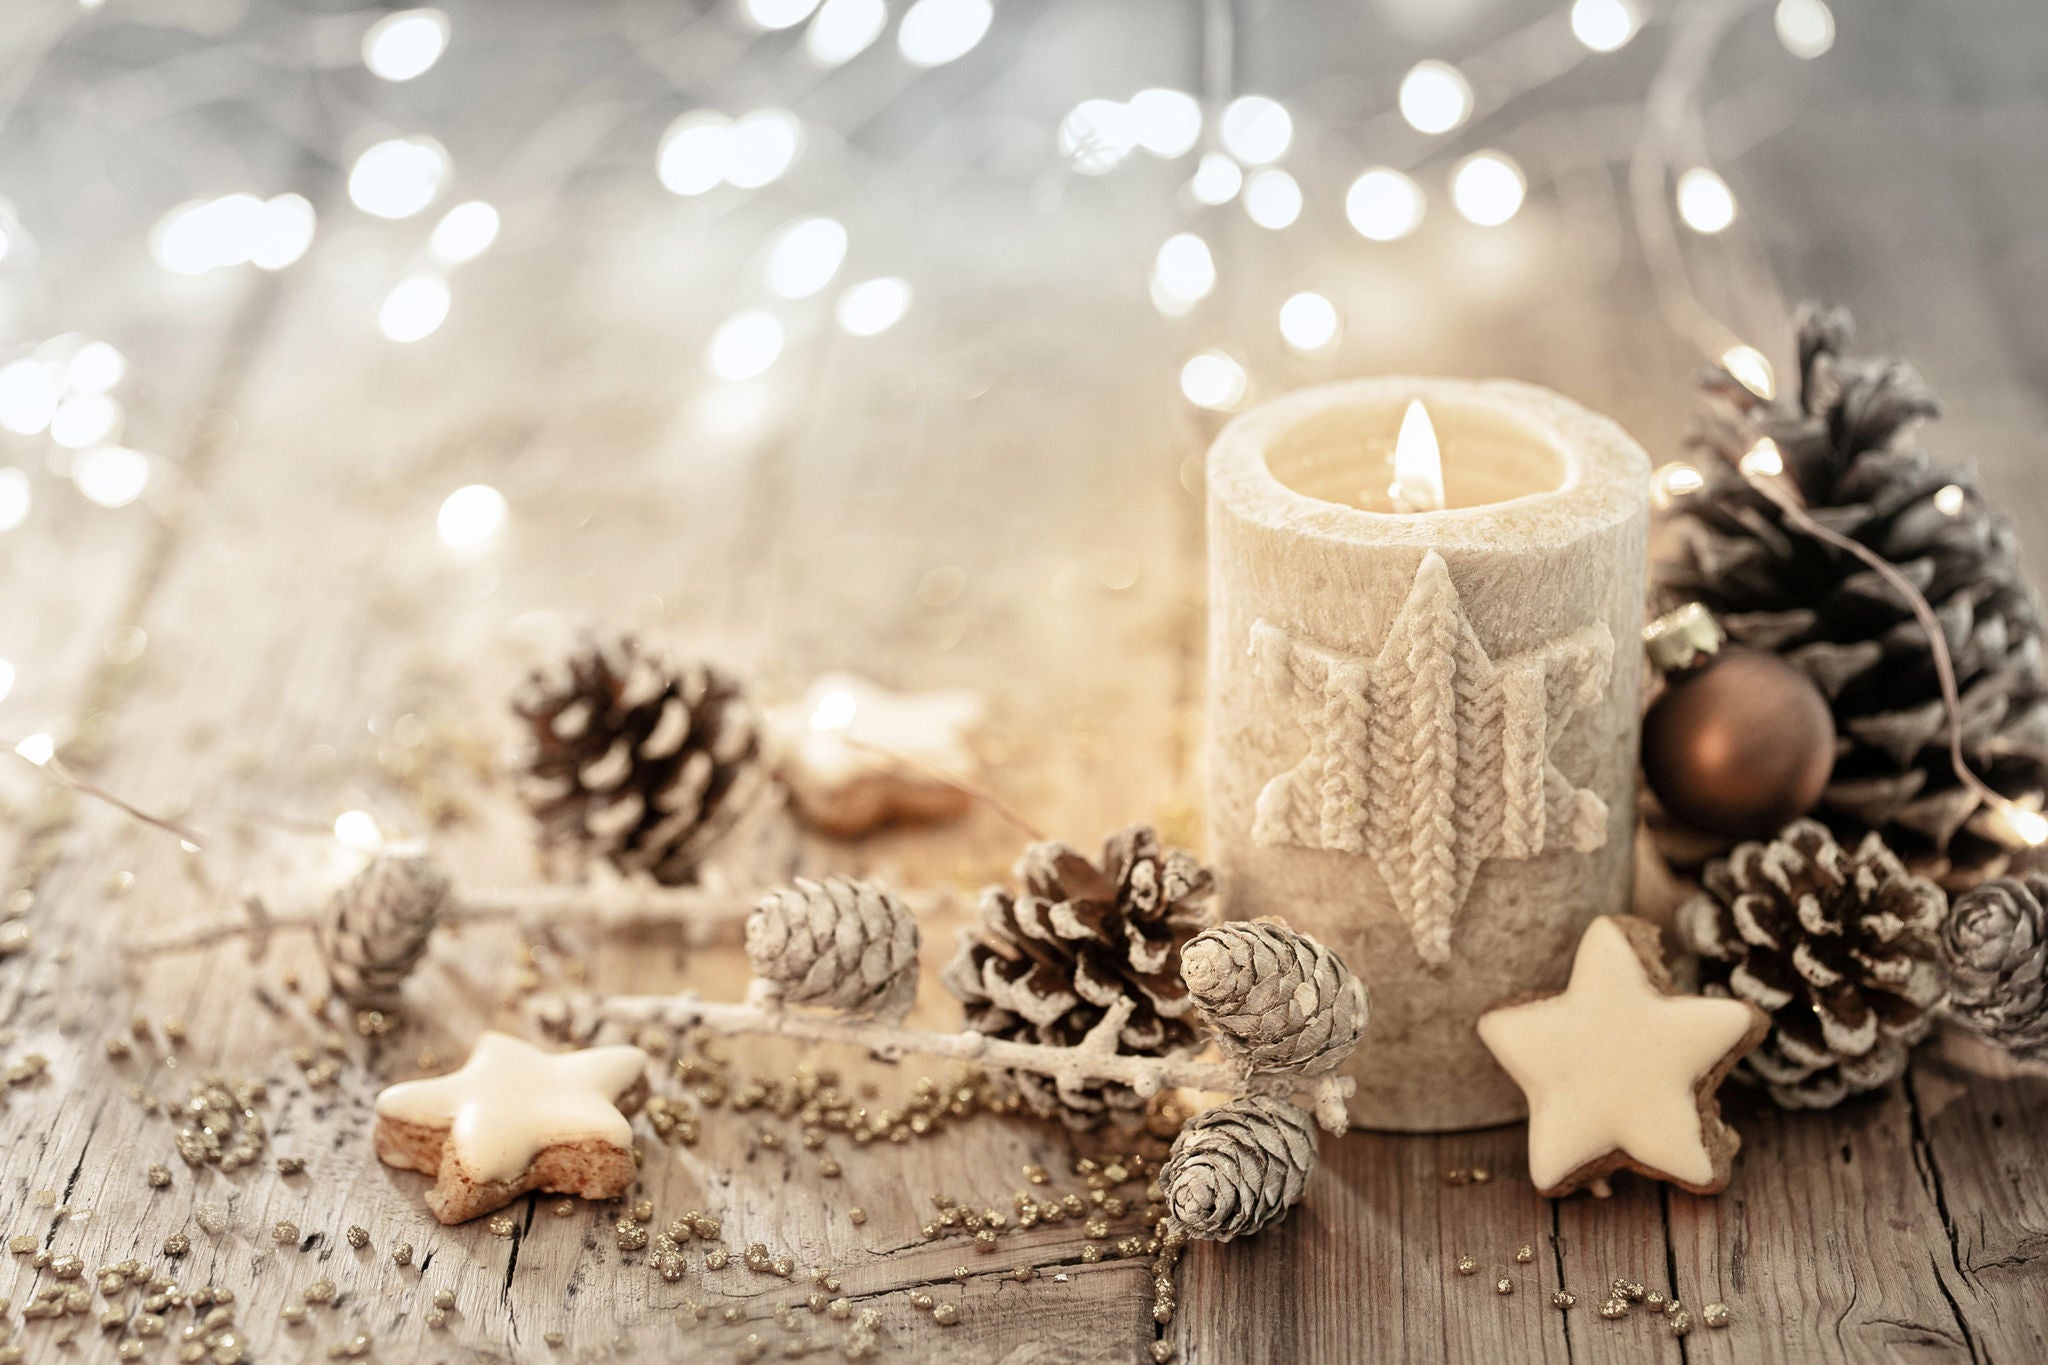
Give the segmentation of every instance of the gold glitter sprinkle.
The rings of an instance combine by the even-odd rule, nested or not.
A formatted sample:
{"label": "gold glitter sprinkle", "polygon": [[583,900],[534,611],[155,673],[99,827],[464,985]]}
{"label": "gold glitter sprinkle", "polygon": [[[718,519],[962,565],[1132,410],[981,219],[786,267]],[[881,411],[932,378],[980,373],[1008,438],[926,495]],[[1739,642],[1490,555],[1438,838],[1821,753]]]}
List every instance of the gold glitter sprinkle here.
{"label": "gold glitter sprinkle", "polygon": [[1693,1323],[1690,1313],[1681,1307],[1676,1311],[1669,1314],[1667,1319],[1669,1330],[1674,1337],[1683,1337],[1691,1331]]}
{"label": "gold glitter sprinkle", "polygon": [[413,1246],[407,1242],[401,1242],[392,1247],[391,1258],[394,1264],[400,1267],[408,1266],[412,1263],[413,1253]]}
{"label": "gold glitter sprinkle", "polygon": [[974,1234],[974,1242],[976,1251],[985,1253],[994,1251],[998,1243],[998,1235],[992,1230],[984,1229]]}
{"label": "gold glitter sprinkle", "polygon": [[487,1222],[487,1230],[494,1236],[501,1238],[509,1238],[513,1236],[516,1222],[512,1216],[501,1214],[490,1218]]}
{"label": "gold glitter sprinkle", "polygon": [[428,1308],[423,1315],[423,1321],[428,1328],[434,1330],[443,1330],[448,1322],[448,1313],[440,1308]]}
{"label": "gold glitter sprinkle", "polygon": [[164,1255],[175,1258],[184,1256],[190,1251],[190,1239],[184,1233],[173,1233],[166,1238],[163,1248]]}
{"label": "gold glitter sprinkle", "polygon": [[1532,1245],[1524,1244],[1517,1248],[1514,1254],[1514,1258],[1518,1263],[1527,1264],[1534,1260],[1534,1251]]}
{"label": "gold glitter sprinkle", "polygon": [[149,1187],[160,1189],[169,1186],[172,1182],[172,1174],[168,1167],[158,1164],[151,1164],[146,1169],[146,1180]]}
{"label": "gold glitter sprinkle", "polygon": [[453,1290],[446,1288],[435,1290],[432,1296],[431,1301],[434,1307],[445,1311],[454,1309],[456,1302],[456,1296]]}
{"label": "gold glitter sprinkle", "polygon": [[278,1156],[275,1161],[275,1166],[279,1174],[289,1176],[304,1173],[306,1163],[303,1158],[294,1156]]}
{"label": "gold glitter sprinkle", "polygon": [[271,1232],[272,1241],[282,1244],[298,1242],[300,1235],[298,1227],[293,1223],[287,1220],[279,1220],[274,1225]]}
{"label": "gold glitter sprinkle", "polygon": [[1729,1325],[1731,1318],[1729,1306],[1721,1301],[1705,1304],[1701,1311],[1701,1319],[1709,1329],[1722,1329]]}
{"label": "gold glitter sprinkle", "polygon": [[51,1273],[59,1280],[75,1280],[81,1277],[84,1270],[84,1261],[73,1254],[54,1258],[50,1265]]}
{"label": "gold glitter sprinkle", "polygon": [[35,1252],[38,1248],[38,1240],[31,1234],[18,1234],[10,1238],[8,1245],[10,1251],[17,1255],[26,1255]]}
{"label": "gold glitter sprinkle", "polygon": [[723,1248],[715,1248],[706,1253],[706,1267],[710,1270],[723,1270],[729,1263],[729,1253]]}
{"label": "gold glitter sprinkle", "polygon": [[851,1316],[852,1305],[849,1299],[841,1297],[831,1300],[827,1307],[827,1311],[832,1318],[843,1321]]}
{"label": "gold glitter sprinkle", "polygon": [[326,1279],[321,1279],[306,1287],[301,1295],[308,1304],[319,1305],[332,1305],[338,1296],[337,1288],[333,1281]]}
{"label": "gold glitter sprinkle", "polygon": [[956,1325],[960,1319],[960,1311],[957,1305],[949,1302],[942,1302],[935,1306],[932,1313],[934,1322],[942,1326],[949,1326]]}
{"label": "gold glitter sprinkle", "polygon": [[301,1304],[286,1304],[280,1310],[280,1317],[286,1325],[295,1327],[303,1324],[307,1319],[308,1314],[305,1306]]}
{"label": "gold glitter sprinkle", "polygon": [[910,1291],[909,1296],[909,1301],[914,1308],[927,1311],[934,1307],[935,1301],[932,1295],[923,1291]]}
{"label": "gold glitter sprinkle", "polygon": [[970,1270],[964,1266],[960,1266],[953,1269],[951,1276],[956,1282],[965,1283],[971,1276]]}
{"label": "gold glitter sprinkle", "polygon": [[1172,1341],[1164,1339],[1154,1340],[1151,1346],[1151,1356],[1156,1365],[1164,1365],[1173,1360],[1176,1354],[1176,1346]]}
{"label": "gold glitter sprinkle", "polygon": [[1456,1168],[1445,1171],[1443,1177],[1444,1183],[1449,1186],[1462,1186],[1470,1184],[1472,1180],[1472,1172],[1466,1168]]}
{"label": "gold glitter sprinkle", "polygon": [[1036,1277],[1037,1272],[1034,1267],[1027,1265],[1020,1265],[1013,1268],[1011,1272],[1011,1278],[1015,1281],[1021,1283],[1028,1282]]}
{"label": "gold glitter sprinkle", "polygon": [[1471,1179],[1474,1184],[1488,1184],[1492,1178],[1492,1173],[1488,1168],[1481,1166],[1474,1166],[1471,1171]]}
{"label": "gold glitter sprinkle", "polygon": [[1478,1267],[1476,1259],[1468,1254],[1461,1254],[1455,1259],[1454,1267],[1459,1275],[1469,1276],[1475,1273]]}
{"label": "gold glitter sprinkle", "polygon": [[1497,1279],[1495,1283],[1496,1294],[1509,1295],[1514,1292],[1514,1283],[1511,1278],[1503,1276]]}
{"label": "gold glitter sprinkle", "polygon": [[563,1199],[556,1202],[551,1209],[552,1214],[559,1218],[565,1218],[573,1215],[575,1211],[574,1201],[567,1199]]}
{"label": "gold glitter sprinkle", "polygon": [[1631,1302],[1642,1302],[1648,1292],[1641,1283],[1628,1280],[1622,1277],[1615,1277],[1610,1286],[1613,1297],[1621,1298]]}
{"label": "gold glitter sprinkle", "polygon": [[1629,1312],[1629,1305],[1626,1299],[1618,1296],[1609,1298],[1602,1303],[1598,1311],[1602,1319],[1617,1320],[1626,1317]]}
{"label": "gold glitter sprinkle", "polygon": [[1562,1312],[1575,1306],[1577,1299],[1575,1294],[1566,1289],[1559,1289],[1552,1294],[1551,1303]]}
{"label": "gold glitter sprinkle", "polygon": [[622,1219],[615,1223],[615,1238],[618,1249],[624,1251],[633,1251],[646,1248],[650,1236],[643,1225],[630,1219]]}
{"label": "gold glitter sprinkle", "polygon": [[867,1220],[867,1214],[864,1208],[856,1206],[847,1211],[849,1220],[855,1226],[863,1225]]}
{"label": "gold glitter sprinkle", "polygon": [[543,1340],[551,1347],[559,1347],[565,1342],[565,1336],[561,1331],[551,1330],[543,1333]]}
{"label": "gold glitter sprinkle", "polygon": [[1102,1251],[1100,1247],[1092,1244],[1084,1246],[1081,1250],[1080,1258],[1083,1264],[1096,1264],[1102,1260]]}

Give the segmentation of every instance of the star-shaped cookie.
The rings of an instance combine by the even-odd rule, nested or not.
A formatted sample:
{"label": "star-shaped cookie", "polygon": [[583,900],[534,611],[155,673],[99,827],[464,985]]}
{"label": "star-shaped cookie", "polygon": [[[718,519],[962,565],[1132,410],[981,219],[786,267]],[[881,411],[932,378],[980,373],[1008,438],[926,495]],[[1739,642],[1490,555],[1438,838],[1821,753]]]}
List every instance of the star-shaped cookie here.
{"label": "star-shaped cookie", "polygon": [[1768,1016],[1747,1002],[1676,994],[1663,964],[1656,926],[1635,917],[1610,916],[1596,919],[1583,934],[1565,991],[1513,1001],[1488,1011],[1477,1021],[1480,1038],[1528,1098],[1530,1176],[1541,1194],[1552,1198],[1586,1186],[1605,1195],[1607,1175],[1629,1168],[1701,1195],[1724,1189],[1740,1138],[1721,1122],[1714,1093],[1729,1071],[1769,1030]]}
{"label": "star-shaped cookie", "polygon": [[463,1068],[443,1076],[395,1084],[380,1092],[376,1102],[375,1149],[384,1163],[437,1177],[424,1199],[441,1223],[455,1224],[491,1211],[532,1190],[573,1194],[592,1199],[616,1198],[636,1176],[628,1114],[645,1095],[646,1054],[631,1046],[609,1046],[551,1055],[506,1034],[484,1032]]}

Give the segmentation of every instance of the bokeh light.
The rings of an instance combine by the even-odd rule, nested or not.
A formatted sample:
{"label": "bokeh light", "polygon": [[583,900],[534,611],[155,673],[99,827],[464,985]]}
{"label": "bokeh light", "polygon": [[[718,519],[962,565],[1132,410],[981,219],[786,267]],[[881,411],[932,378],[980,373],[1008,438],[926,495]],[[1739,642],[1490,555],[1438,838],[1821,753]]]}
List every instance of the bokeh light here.
{"label": "bokeh light", "polygon": [[1189,182],[1189,192],[1197,203],[1212,206],[1226,204],[1236,197],[1243,185],[1244,175],[1237,162],[1224,152],[1208,152],[1201,157],[1195,173]]}
{"label": "bokeh light", "polygon": [[713,375],[732,381],[751,379],[767,371],[780,356],[784,343],[784,330],[779,320],[766,310],[752,308],[725,320],[713,335],[706,352],[706,362]]}
{"label": "bokeh light", "polygon": [[1284,170],[1268,166],[1256,171],[1248,178],[1243,192],[1246,212],[1254,223],[1267,229],[1278,230],[1292,225],[1300,216],[1303,206],[1303,194],[1296,179]]}
{"label": "bokeh light", "polygon": [[1196,354],[1185,363],[1179,376],[1182,394],[1195,406],[1221,411],[1233,409],[1242,403],[1248,391],[1249,381],[1243,366],[1233,357],[1223,352],[1211,350]]}
{"label": "bokeh light", "polygon": [[809,298],[829,285],[842,265],[849,245],[845,227],[830,217],[815,217],[795,221],[781,230],[772,243],[764,270],[764,280],[771,292],[788,299]]}
{"label": "bokeh light", "polygon": [[793,163],[801,148],[801,126],[795,115],[780,109],[762,109],[742,116],[731,125],[724,170],[725,181],[738,188],[749,189],[762,187],[781,177]]}
{"label": "bokeh light", "polygon": [[73,458],[70,471],[73,484],[84,497],[102,508],[117,509],[133,503],[147,489],[152,473],[150,459],[140,452],[120,446],[103,446],[80,453]]}
{"label": "bokeh light", "polygon": [[1283,339],[1290,348],[1303,355],[1315,355],[1326,351],[1335,345],[1341,333],[1341,317],[1334,303],[1324,295],[1310,290],[1292,295],[1283,303],[1278,316],[1279,328]]}
{"label": "bokeh light", "polygon": [[885,0],[825,0],[806,31],[805,48],[812,60],[821,66],[834,67],[845,63],[872,45],[887,27],[888,12]]}
{"label": "bokeh light", "polygon": [[1072,109],[1060,123],[1057,140],[1060,154],[1077,172],[1093,175],[1104,174],[1123,162],[1138,144],[1140,126],[1129,105],[1115,101],[1097,98],[1083,101]]}
{"label": "bokeh light", "polygon": [[916,0],[902,17],[897,36],[900,54],[913,66],[924,68],[936,67],[963,57],[981,41],[993,19],[991,0]]}
{"label": "bokeh light", "polygon": [[1291,116],[1279,102],[1261,95],[1246,95],[1233,100],[1221,115],[1220,129],[1223,145],[1239,162],[1255,166],[1271,163],[1284,155],[1292,143],[1293,127]]}
{"label": "bokeh light", "polygon": [[1833,46],[1836,36],[1836,25],[1833,13],[1824,0],[1780,0],[1774,13],[1774,24],[1779,39],[1788,52],[1803,59],[1814,59],[1826,53]]}
{"label": "bokeh light", "polygon": [[1642,15],[1636,0],[1575,0],[1569,15],[1573,33],[1588,49],[1598,53],[1611,53],[1626,45],[1641,29]]}
{"label": "bokeh light", "polygon": [[483,484],[471,484],[457,489],[446,497],[439,508],[436,519],[437,534],[447,549],[461,555],[478,554],[490,548],[499,539],[508,518],[508,503],[496,488]]}
{"label": "bokeh light", "polygon": [[849,288],[839,298],[835,307],[835,318],[841,329],[853,336],[866,337],[877,335],[893,327],[907,314],[913,296],[910,284],[899,277],[885,276],[864,281]]}
{"label": "bokeh light", "polygon": [[402,219],[420,212],[435,199],[449,170],[448,156],[438,143],[424,136],[384,140],[370,147],[356,160],[348,181],[350,200],[364,212],[387,219]]}
{"label": "bokeh light", "polygon": [[1682,173],[1677,181],[1676,196],[1679,215],[1688,227],[1703,234],[1719,233],[1733,223],[1737,212],[1734,196],[1724,180],[1712,170],[1702,167],[1694,167]]}
{"label": "bokeh light", "polygon": [[1424,215],[1425,201],[1421,188],[1406,174],[1388,167],[1374,167],[1360,175],[1347,192],[1345,204],[1347,219],[1360,234],[1373,241],[1389,242],[1408,237],[1418,228]]}
{"label": "bokeh light", "polygon": [[33,498],[27,474],[18,468],[0,467],[0,532],[12,531],[23,523],[31,510]]}
{"label": "bokeh light", "polygon": [[1138,91],[1131,99],[1128,106],[1135,121],[1137,141],[1148,152],[1163,159],[1178,158],[1191,150],[1199,139],[1203,122],[1200,104],[1192,95],[1176,89],[1155,87]]}
{"label": "bokeh light", "polygon": [[818,0],[742,0],[743,11],[749,20],[764,30],[775,31],[791,28],[809,18],[818,6]]}
{"label": "bokeh light", "polygon": [[1518,165],[1503,153],[1496,151],[1482,151],[1466,158],[1454,169],[1451,184],[1453,204],[1461,215],[1474,224],[1491,227],[1506,223],[1518,213],[1525,199],[1526,181]]}
{"label": "bokeh light", "polygon": [[365,65],[375,75],[392,82],[404,82],[422,75],[436,64],[446,48],[450,34],[449,18],[439,9],[421,8],[387,14],[370,26],[363,39],[362,54]]}
{"label": "bokeh light", "polygon": [[404,278],[387,294],[379,310],[378,321],[379,331],[389,340],[402,344],[410,344],[424,339],[438,330],[446,319],[451,305],[451,294],[446,278],[436,271],[420,271]]}
{"label": "bokeh light", "polygon": [[1463,74],[1450,64],[1436,60],[1425,60],[1412,67],[1404,77],[1399,88],[1398,105],[1403,118],[1416,130],[1433,135],[1448,133],[1462,125],[1471,115],[1474,103],[1472,89]]}
{"label": "bokeh light", "polygon": [[454,206],[439,220],[429,238],[429,254],[442,266],[453,266],[476,259],[494,243],[500,230],[500,218],[496,209],[487,202],[473,200]]}

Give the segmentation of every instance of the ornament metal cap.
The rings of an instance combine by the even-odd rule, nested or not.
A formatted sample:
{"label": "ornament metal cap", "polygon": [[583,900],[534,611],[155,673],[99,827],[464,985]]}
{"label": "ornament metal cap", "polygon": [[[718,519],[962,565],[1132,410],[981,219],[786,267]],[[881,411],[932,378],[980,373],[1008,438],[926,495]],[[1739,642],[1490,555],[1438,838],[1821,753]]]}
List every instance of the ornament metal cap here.
{"label": "ornament metal cap", "polygon": [[1695,602],[1685,605],[1652,621],[1643,631],[1644,646],[1651,662],[1662,673],[1671,673],[1695,666],[1719,651],[1727,636],[1713,616],[1702,604]]}

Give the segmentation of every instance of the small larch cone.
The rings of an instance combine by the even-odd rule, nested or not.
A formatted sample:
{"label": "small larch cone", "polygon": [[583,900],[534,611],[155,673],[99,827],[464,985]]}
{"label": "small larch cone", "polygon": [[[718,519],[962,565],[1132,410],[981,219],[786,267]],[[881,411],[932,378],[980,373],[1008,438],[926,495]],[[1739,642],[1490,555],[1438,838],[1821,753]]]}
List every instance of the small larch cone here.
{"label": "small larch cone", "polygon": [[1340,1067],[1358,1042],[1368,1022],[1367,989],[1336,954],[1312,938],[1273,920],[1226,923],[1196,936],[1182,952],[1182,975],[1200,1015],[1214,1030],[1219,1048],[1252,1071],[1317,1076]]}
{"label": "small larch cone", "polygon": [[386,1005],[396,1000],[403,982],[424,955],[434,928],[451,895],[451,881],[439,863],[422,849],[398,849],[380,853],[359,873],[335,893],[318,931],[318,940],[335,994],[357,1006]]}
{"label": "small larch cone", "polygon": [[2020,1060],[2048,1063],[2048,877],[2032,875],[2022,878],[1994,880],[1956,899],[1942,931],[1942,947],[1949,980],[1949,1010],[1966,1025]]}
{"label": "small larch cone", "polygon": [[745,946],[754,972],[783,1003],[822,1006],[857,1015],[900,1019],[908,1010],[917,990],[919,931],[915,916],[901,901],[875,884],[832,876],[821,881],[801,878],[763,898],[746,921]]}
{"label": "small larch cone", "polygon": [[1318,1151],[1312,1117],[1291,1103],[1257,1095],[1240,1097],[1196,1116],[1181,1129],[1158,1178],[1171,1219],[1191,1237],[1222,1242],[1257,1232],[1280,1219],[1302,1197]]}

